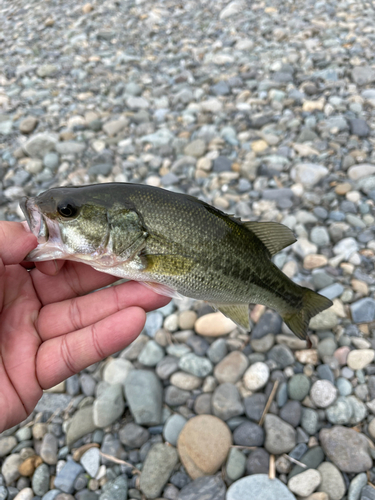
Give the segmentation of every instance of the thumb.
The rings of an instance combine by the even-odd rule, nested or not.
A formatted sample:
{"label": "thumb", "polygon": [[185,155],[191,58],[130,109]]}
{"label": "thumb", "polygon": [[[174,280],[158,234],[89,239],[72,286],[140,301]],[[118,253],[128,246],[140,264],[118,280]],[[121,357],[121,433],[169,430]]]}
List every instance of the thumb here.
{"label": "thumb", "polygon": [[10,222],[0,221],[0,257],[3,261],[5,265],[17,264],[23,261],[23,260],[29,252],[37,246],[37,239],[22,223],[16,222]]}

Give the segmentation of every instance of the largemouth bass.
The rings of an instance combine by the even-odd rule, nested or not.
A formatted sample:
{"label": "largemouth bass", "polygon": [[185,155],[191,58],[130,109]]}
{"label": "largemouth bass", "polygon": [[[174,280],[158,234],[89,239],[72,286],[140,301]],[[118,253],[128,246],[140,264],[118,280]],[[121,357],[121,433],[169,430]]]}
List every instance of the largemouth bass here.
{"label": "largemouth bass", "polygon": [[21,207],[31,230],[37,236],[38,245],[26,258],[30,261],[65,259],[85,263],[100,271],[119,277],[139,281],[161,294],[173,297],[186,296],[207,301],[242,327],[249,331],[249,303],[262,304],[277,311],[296,336],[305,340],[310,318],[333,304],[330,300],[291,281],[270,259],[273,255],[296,240],[290,228],[274,222],[243,222],[193,197],[150,186],[124,183],[109,183],[76,187],[53,188],[34,198],[23,198]]}

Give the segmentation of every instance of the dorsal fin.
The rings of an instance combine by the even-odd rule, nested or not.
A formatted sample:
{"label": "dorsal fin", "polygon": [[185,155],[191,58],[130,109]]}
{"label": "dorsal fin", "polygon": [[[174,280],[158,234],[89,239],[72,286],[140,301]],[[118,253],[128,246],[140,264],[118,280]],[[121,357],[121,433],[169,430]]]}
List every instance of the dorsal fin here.
{"label": "dorsal fin", "polygon": [[279,223],[273,222],[253,222],[241,222],[244,226],[258,237],[266,247],[272,256],[284,248],[290,245],[296,241],[296,239],[292,231],[287,227]]}

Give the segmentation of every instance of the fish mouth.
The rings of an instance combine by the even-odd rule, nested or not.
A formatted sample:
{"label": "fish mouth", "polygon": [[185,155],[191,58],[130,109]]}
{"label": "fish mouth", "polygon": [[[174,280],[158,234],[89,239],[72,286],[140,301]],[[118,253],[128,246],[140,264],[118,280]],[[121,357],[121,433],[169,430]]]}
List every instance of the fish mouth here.
{"label": "fish mouth", "polygon": [[24,197],[20,202],[20,207],[24,215],[29,227],[31,231],[37,238],[38,244],[42,244],[47,242],[49,238],[49,232],[48,225],[45,219],[33,201],[26,197]]}
{"label": "fish mouth", "polygon": [[60,258],[64,256],[61,246],[61,237],[58,223],[49,219],[43,215],[33,199],[25,197],[20,200],[20,207],[24,215],[31,232],[37,237],[38,246],[29,253],[24,260],[28,261],[42,261]]}

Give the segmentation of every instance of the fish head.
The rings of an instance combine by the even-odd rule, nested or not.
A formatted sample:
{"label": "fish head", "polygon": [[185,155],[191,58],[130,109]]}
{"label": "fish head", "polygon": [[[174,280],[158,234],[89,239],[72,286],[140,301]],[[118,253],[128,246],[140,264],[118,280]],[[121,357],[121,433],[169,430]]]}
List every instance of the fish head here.
{"label": "fish head", "polygon": [[41,261],[55,259],[66,259],[82,261],[94,260],[105,252],[109,238],[110,231],[107,214],[107,207],[97,200],[93,202],[81,195],[72,188],[53,188],[33,198],[22,198],[20,205],[30,229],[37,238],[38,246],[28,254],[26,260],[33,261]]}

